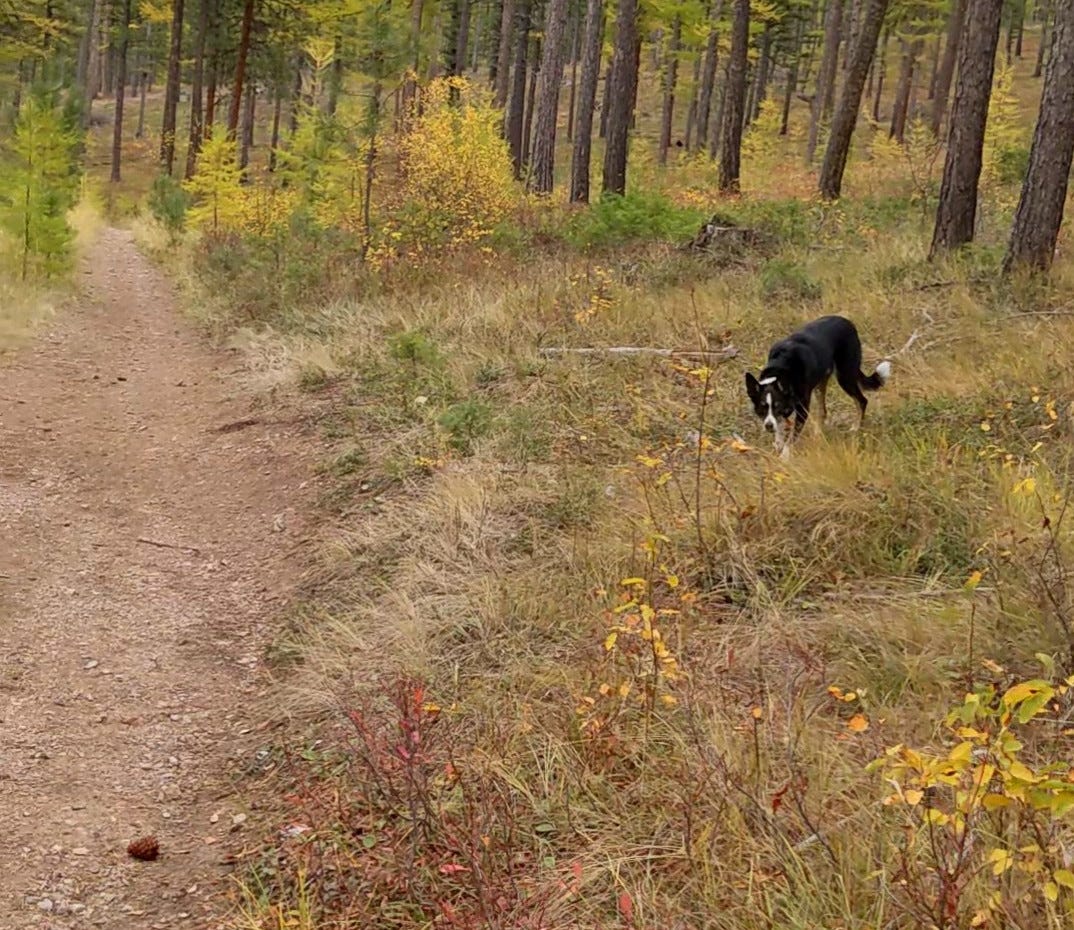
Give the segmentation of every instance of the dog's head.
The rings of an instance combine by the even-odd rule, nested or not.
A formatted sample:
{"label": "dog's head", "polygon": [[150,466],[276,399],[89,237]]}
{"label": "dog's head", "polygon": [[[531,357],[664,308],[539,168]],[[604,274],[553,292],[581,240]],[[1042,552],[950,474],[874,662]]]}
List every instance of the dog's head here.
{"label": "dog's head", "polygon": [[751,373],[746,374],[745,379],[747,392],[757,416],[762,419],[765,429],[771,432],[781,433],[793,415],[795,405],[791,390],[775,375],[769,375],[763,372],[760,381]]}

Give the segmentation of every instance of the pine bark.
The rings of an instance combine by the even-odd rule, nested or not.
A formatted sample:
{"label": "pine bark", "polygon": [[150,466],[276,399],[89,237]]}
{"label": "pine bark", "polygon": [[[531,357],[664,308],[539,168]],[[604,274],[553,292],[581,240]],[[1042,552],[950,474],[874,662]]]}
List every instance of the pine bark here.
{"label": "pine bark", "polygon": [[570,200],[573,204],[587,202],[589,197],[592,133],[599,72],[603,25],[603,0],[587,0],[578,105],[577,122],[574,132],[572,158]]}
{"label": "pine bark", "polygon": [[667,49],[667,56],[663,79],[663,97],[658,155],[659,165],[666,166],[671,140],[674,117],[675,95],[677,82],[682,26],[681,16],[676,15],[673,20],[671,34]]}
{"label": "pine bark", "polygon": [[494,102],[497,107],[506,107],[510,86],[511,62],[511,39],[517,25],[517,18],[515,12],[516,5],[515,0],[503,0],[503,10],[498,43],[496,70],[494,85]]}
{"label": "pine bark", "polygon": [[115,184],[121,180],[122,141],[123,133],[124,107],[126,88],[126,76],[131,14],[131,0],[124,0],[122,7],[122,21],[119,26],[116,71],[116,90],[113,139],[111,163],[110,181]]}
{"label": "pine bark", "polygon": [[1034,69],[1032,76],[1037,79],[1042,76],[1045,58],[1050,39],[1049,29],[1054,9],[1054,0],[1046,0],[1042,14],[1042,21],[1041,34]]}
{"label": "pine bark", "polygon": [[564,68],[564,46],[568,9],[568,0],[550,0],[547,6],[541,67],[541,81],[537,107],[532,161],[531,188],[535,193],[549,193],[553,190],[555,149],[557,131],[559,98]]}
{"label": "pine bark", "polygon": [[505,135],[511,152],[516,178],[520,177],[523,160],[523,129],[525,110],[527,67],[527,55],[533,0],[519,0],[516,9],[515,49],[510,100],[505,115]]}
{"label": "pine bark", "polygon": [[255,0],[245,0],[243,15],[241,23],[239,44],[237,54],[227,126],[227,135],[230,140],[234,140],[238,129],[243,95],[246,67],[250,45]]}
{"label": "pine bark", "polygon": [[918,58],[922,40],[918,38],[906,39],[900,38],[903,53],[901,58],[899,75],[888,138],[893,138],[901,144],[905,137],[905,130],[909,113],[911,93]]}
{"label": "pine bark", "polygon": [[1051,56],[1045,71],[1043,93],[1027,169],[1004,264],[1005,273],[1020,268],[1047,270],[1051,266],[1062,222],[1074,147],[1074,0],[1056,0]]}
{"label": "pine bark", "polygon": [[806,158],[807,164],[812,164],[816,154],[821,124],[829,118],[834,100],[835,78],[837,72],[841,37],[843,14],[843,0],[830,0],[825,12],[824,29],[824,45],[812,105],[807,141]]}
{"label": "pine bark", "polygon": [[609,81],[605,94],[605,108],[607,116],[606,141],[602,189],[607,192],[625,195],[629,134],[633,116],[635,95],[637,86],[638,0],[619,0],[616,24],[616,37]]}
{"label": "pine bark", "polygon": [[747,60],[749,32],[750,0],[734,0],[730,50],[724,101],[719,163],[719,190],[723,192],[735,192],[739,191],[741,143],[745,109]]}
{"label": "pine bark", "polygon": [[845,82],[833,119],[819,181],[819,191],[825,199],[834,200],[839,198],[852,136],[856,124],[867,74],[874,54],[887,9],[888,0],[865,0],[857,42],[851,54]]}
{"label": "pine bark", "polygon": [[699,149],[705,145],[709,137],[709,131],[713,93],[718,65],[719,20],[722,15],[723,0],[716,0],[712,12],[710,29],[707,40],[702,68],[701,83],[698,100],[698,107],[696,141],[696,148]]}
{"label": "pine bark", "polygon": [[205,51],[209,26],[209,8],[211,0],[200,0],[199,15],[191,89],[191,105],[189,138],[186,158],[185,177],[189,179],[194,176],[203,133],[203,87]]}
{"label": "pine bark", "polygon": [[1003,6],[1003,0],[969,0],[966,32],[958,63],[958,76],[935,226],[929,257],[959,247],[973,240],[984,141]]}
{"label": "pine bark", "polygon": [[161,135],[160,158],[161,168],[168,174],[172,173],[174,160],[177,110],[180,86],[181,51],[184,4],[184,0],[173,0],[169,55]]}
{"label": "pine bark", "polygon": [[954,0],[948,20],[946,37],[943,54],[937,73],[931,120],[931,127],[933,134],[939,136],[947,109],[949,96],[966,16],[967,0]]}

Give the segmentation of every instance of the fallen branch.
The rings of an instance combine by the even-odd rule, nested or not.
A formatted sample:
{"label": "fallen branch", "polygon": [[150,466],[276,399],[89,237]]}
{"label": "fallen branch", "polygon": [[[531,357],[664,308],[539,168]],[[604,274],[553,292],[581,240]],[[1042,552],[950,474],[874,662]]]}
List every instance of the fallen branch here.
{"label": "fallen branch", "polygon": [[238,431],[261,423],[260,419],[256,418],[246,418],[223,424],[223,425],[213,428],[213,432],[220,433],[228,433]]}
{"label": "fallen branch", "polygon": [[138,537],[136,542],[160,548],[189,552],[195,554],[200,554],[200,549],[196,547],[167,543],[154,540],[142,537]]}
{"label": "fallen branch", "polygon": [[729,346],[716,350],[684,350],[638,346],[621,346],[617,347],[551,347],[538,349],[539,354],[546,357],[569,355],[604,356],[642,356],[646,355],[707,361],[724,361],[735,357],[739,354],[736,346]]}

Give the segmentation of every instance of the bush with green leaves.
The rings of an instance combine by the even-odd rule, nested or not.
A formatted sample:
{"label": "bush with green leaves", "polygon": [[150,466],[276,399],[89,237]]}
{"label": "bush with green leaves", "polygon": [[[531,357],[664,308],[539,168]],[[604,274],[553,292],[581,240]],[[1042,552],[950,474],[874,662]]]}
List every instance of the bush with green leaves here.
{"label": "bush with green leaves", "polygon": [[160,174],[154,179],[148,198],[148,205],[153,216],[169,234],[173,241],[177,239],[185,227],[186,214],[189,203],[189,196],[178,181],[166,174]]}
{"label": "bush with green leaves", "polygon": [[587,210],[576,215],[560,234],[568,243],[577,247],[606,247],[630,242],[651,241],[681,242],[690,240],[708,216],[697,209],[680,207],[661,194],[653,192],[633,191],[625,195],[605,194]]}

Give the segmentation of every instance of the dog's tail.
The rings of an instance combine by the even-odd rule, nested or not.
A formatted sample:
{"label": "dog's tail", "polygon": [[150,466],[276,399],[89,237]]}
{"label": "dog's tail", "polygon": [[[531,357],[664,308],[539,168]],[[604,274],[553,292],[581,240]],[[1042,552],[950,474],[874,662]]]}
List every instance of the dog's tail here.
{"label": "dog's tail", "polygon": [[865,390],[874,391],[879,389],[884,386],[890,377],[891,371],[891,363],[888,361],[882,361],[877,367],[876,371],[871,375],[867,376],[861,371],[858,377],[860,386]]}

